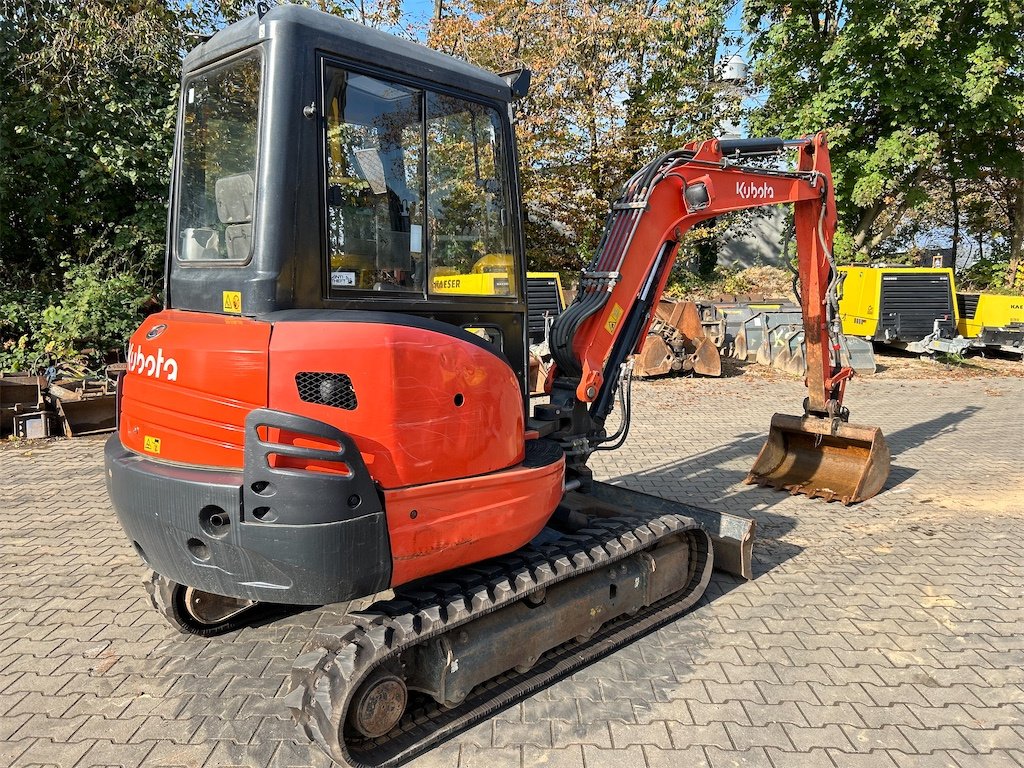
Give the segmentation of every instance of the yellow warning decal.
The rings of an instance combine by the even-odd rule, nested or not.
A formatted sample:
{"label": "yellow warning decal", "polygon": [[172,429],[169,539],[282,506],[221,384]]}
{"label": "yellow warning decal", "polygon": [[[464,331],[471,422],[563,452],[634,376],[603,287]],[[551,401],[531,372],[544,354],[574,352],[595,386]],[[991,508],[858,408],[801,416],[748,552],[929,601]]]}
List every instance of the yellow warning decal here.
{"label": "yellow warning decal", "polygon": [[613,334],[624,311],[622,307],[616,303],[613,307],[606,322],[605,327],[609,334]]}
{"label": "yellow warning decal", "polygon": [[155,454],[160,454],[161,444],[160,438],[145,436],[144,439],[144,451]]}
{"label": "yellow warning decal", "polygon": [[235,291],[223,291],[223,311],[230,313],[240,314],[242,310],[242,303],[241,292]]}

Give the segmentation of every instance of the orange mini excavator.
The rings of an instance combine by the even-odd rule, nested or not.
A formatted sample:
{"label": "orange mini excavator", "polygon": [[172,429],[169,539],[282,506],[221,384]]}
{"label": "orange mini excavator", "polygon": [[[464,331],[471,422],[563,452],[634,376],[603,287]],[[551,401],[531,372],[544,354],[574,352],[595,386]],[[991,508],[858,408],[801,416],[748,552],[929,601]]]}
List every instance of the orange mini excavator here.
{"label": "orange mini excavator", "polygon": [[[207,636],[239,627],[270,604],[319,605],[394,591],[337,627],[319,630],[294,666],[286,705],[304,733],[338,761],[373,766],[397,763],[544,684],[684,612],[702,597],[713,565],[749,577],[752,522],[597,482],[586,466],[593,452],[621,447],[629,428],[629,362],[643,341],[684,233],[697,223],[731,210],[786,203],[794,204],[809,373],[804,415],[777,418],[750,480],[849,503],[876,494],[887,475],[888,455],[879,430],[849,426],[841,398],[851,371],[838,363],[835,273],[830,252],[835,213],[825,138],[704,141],[661,156],[627,181],[576,297],[550,330],[549,400],[527,414],[527,316],[522,215],[510,106],[529,87],[527,71],[497,76],[413,43],[300,6],[260,7],[258,15],[230,25],[186,56],[173,167],[164,310],[148,318],[130,340],[127,371],[119,388],[119,427],[105,449],[112,504],[138,555],[154,572],[148,586],[155,606],[180,630]],[[616,430],[604,426],[617,400],[622,404]],[[782,170],[778,156],[795,152],[795,170]]]}

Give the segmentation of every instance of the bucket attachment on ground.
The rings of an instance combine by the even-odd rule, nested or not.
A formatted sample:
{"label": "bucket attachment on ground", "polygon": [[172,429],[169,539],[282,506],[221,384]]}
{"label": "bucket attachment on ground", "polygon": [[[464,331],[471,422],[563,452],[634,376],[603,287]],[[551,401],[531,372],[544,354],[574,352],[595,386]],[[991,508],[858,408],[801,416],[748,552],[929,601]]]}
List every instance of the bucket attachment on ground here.
{"label": "bucket attachment on ground", "polygon": [[643,346],[634,361],[634,374],[643,379],[664,375],[673,371],[692,372],[701,376],[721,376],[721,355],[713,340],[707,334],[697,305],[692,302],[686,302],[663,298],[656,309],[655,317]]}
{"label": "bucket attachment on ground", "polygon": [[881,490],[888,476],[890,467],[890,452],[880,428],[853,425],[834,419],[774,414],[768,438],[745,482],[823,498],[827,501],[839,500],[847,505],[870,498]]}

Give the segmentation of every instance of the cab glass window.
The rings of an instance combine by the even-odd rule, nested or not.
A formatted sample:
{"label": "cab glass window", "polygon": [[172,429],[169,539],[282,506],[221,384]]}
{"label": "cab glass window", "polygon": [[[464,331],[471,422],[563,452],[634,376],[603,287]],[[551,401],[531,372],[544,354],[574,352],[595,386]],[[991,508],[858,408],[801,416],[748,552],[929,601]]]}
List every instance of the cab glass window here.
{"label": "cab glass window", "polygon": [[258,55],[251,55],[192,77],[185,82],[179,185],[175,240],[177,256],[182,261],[248,261],[252,248],[252,234],[256,179],[257,136],[260,87],[260,61]]}
{"label": "cab glass window", "polygon": [[447,95],[427,93],[426,155],[427,165],[427,213],[430,249],[430,289],[435,293],[451,294],[516,296],[515,274],[508,187],[503,160],[505,153],[499,116],[495,109]]}
{"label": "cab glass window", "polygon": [[416,292],[423,295],[424,265],[422,111],[423,92],[414,88],[328,66],[325,71],[327,202],[327,239],[331,292],[356,289],[396,292]]}

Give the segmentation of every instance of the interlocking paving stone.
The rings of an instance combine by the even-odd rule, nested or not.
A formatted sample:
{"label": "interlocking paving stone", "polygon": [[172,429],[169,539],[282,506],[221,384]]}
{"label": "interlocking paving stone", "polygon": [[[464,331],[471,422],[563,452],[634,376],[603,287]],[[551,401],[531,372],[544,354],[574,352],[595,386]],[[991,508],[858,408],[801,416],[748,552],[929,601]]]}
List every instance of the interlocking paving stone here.
{"label": "interlocking paving stone", "polygon": [[[882,426],[893,454],[893,473],[885,493],[850,508],[742,485],[774,410],[796,411],[803,396],[799,382],[745,378],[718,381],[678,379],[636,383],[632,436],[623,450],[594,457],[596,477],[647,492],[757,519],[753,582],[716,574],[703,601],[692,613],[536,694],[409,763],[417,768],[534,768],[769,766],[773,768],[999,768],[1024,765],[1024,558],[1018,543],[1024,518],[1024,472],[1018,454],[1024,439],[1024,379],[994,378],[951,381],[855,380],[847,397],[855,422]],[[307,610],[210,641],[177,635],[151,609],[141,584],[145,571],[115,522],[104,489],[101,438],[0,445],[0,765],[69,768],[116,765],[161,768],[328,768],[330,760],[297,736],[278,698],[295,657],[317,626],[336,624],[346,605]]]}

